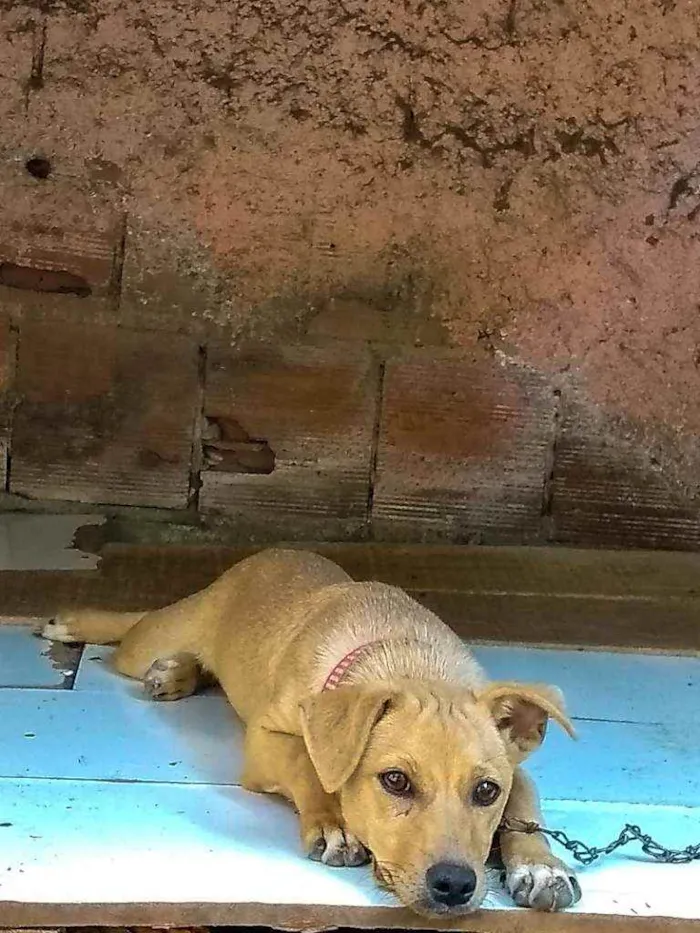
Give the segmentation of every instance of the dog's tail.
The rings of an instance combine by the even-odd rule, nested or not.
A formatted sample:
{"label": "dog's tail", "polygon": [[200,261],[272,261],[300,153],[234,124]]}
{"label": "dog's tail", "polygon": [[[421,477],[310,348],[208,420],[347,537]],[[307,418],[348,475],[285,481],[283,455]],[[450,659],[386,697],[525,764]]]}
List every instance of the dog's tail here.
{"label": "dog's tail", "polygon": [[116,612],[94,609],[84,609],[61,612],[42,626],[40,633],[44,638],[65,643],[88,643],[101,645],[119,643],[131,628],[135,625],[147,614],[147,610],[136,612]]}

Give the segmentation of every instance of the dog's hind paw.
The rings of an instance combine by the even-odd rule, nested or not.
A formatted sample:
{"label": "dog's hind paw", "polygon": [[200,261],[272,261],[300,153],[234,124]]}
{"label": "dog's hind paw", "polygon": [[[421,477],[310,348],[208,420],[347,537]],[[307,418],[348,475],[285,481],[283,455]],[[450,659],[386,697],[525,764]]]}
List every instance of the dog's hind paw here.
{"label": "dog's hind paw", "polygon": [[336,825],[326,825],[316,827],[315,831],[306,836],[311,840],[307,847],[307,854],[312,860],[319,861],[329,866],[338,867],[354,867],[366,864],[370,859],[368,851],[355,836]]}
{"label": "dog's hind paw", "polygon": [[81,637],[73,629],[71,614],[68,613],[59,615],[45,622],[38,630],[38,634],[43,638],[51,641],[55,641],[68,644],[79,642]]}
{"label": "dog's hind paw", "polygon": [[536,864],[523,864],[506,871],[505,884],[516,905],[542,911],[556,911],[568,908],[577,903],[581,897],[581,889],[575,876],[562,862],[556,865]]}

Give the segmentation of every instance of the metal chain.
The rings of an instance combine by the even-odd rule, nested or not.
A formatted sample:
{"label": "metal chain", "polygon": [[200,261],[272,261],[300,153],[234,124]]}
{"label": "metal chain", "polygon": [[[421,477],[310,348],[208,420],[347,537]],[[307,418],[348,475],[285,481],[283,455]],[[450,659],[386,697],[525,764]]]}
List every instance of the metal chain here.
{"label": "metal chain", "polygon": [[634,841],[639,841],[643,852],[658,861],[675,864],[687,863],[700,859],[700,844],[690,845],[683,849],[677,850],[663,847],[648,835],[643,833],[637,825],[626,824],[616,839],[605,846],[597,847],[589,846],[578,840],[571,839],[563,831],[548,829],[535,822],[530,822],[513,818],[504,818],[498,830],[503,831],[530,834],[540,833],[552,839],[572,853],[574,859],[584,865],[589,865],[601,857],[609,855],[619,848],[625,846]]}

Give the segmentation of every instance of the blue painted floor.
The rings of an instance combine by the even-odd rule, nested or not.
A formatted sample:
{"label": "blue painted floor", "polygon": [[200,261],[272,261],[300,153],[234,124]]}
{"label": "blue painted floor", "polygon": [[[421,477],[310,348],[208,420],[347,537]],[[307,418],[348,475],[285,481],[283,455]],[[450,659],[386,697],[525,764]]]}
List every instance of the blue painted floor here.
{"label": "blue painted floor", "polygon": [[[171,704],[149,703],[136,685],[113,674],[105,662],[110,650],[86,646],[73,683],[46,656],[46,645],[25,629],[0,626],[0,914],[2,901],[89,902],[219,902],[308,903],[351,906],[391,903],[364,870],[330,870],[300,857],[295,816],[285,805],[271,798],[248,794],[238,787],[242,729],[217,691]],[[608,843],[626,822],[636,823],[668,847],[700,843],[700,659],[659,656],[513,648],[488,646],[474,652],[493,677],[551,681],[563,688],[580,737],[573,743],[554,726],[529,769],[540,785],[547,823],[591,844]],[[662,865],[649,861],[634,846],[579,872],[584,895],[578,912],[699,918],[700,864]],[[494,882],[488,904],[496,909],[511,906]]]}
{"label": "blue painted floor", "polygon": [[[29,635],[27,627],[0,625],[0,688],[10,687],[19,688],[51,688],[55,689],[63,687],[67,678],[72,678],[76,673],[80,656],[79,650],[66,649],[61,646],[56,649],[50,644]],[[52,656],[62,660],[53,660]]]}

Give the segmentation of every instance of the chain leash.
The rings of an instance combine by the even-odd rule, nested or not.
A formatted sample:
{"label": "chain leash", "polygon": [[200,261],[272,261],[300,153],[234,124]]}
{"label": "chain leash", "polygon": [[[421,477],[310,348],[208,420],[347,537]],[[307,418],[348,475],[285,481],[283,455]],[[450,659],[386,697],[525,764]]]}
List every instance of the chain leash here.
{"label": "chain leash", "polygon": [[498,831],[531,834],[539,833],[550,838],[570,852],[575,860],[584,865],[589,865],[603,856],[609,855],[618,849],[635,841],[639,843],[643,853],[660,862],[675,864],[684,864],[700,859],[700,844],[690,845],[682,849],[670,849],[662,846],[637,826],[632,824],[626,824],[616,839],[604,846],[596,847],[587,845],[579,840],[571,839],[564,831],[548,829],[535,822],[506,817],[501,824]]}

